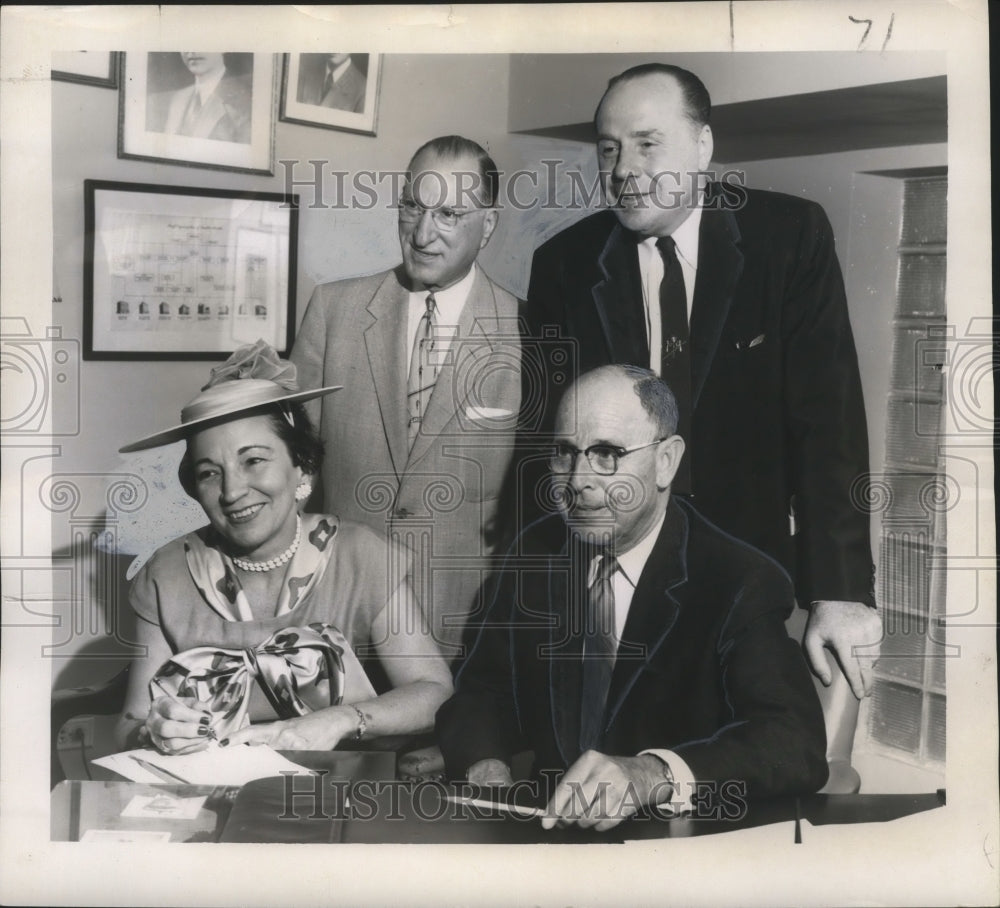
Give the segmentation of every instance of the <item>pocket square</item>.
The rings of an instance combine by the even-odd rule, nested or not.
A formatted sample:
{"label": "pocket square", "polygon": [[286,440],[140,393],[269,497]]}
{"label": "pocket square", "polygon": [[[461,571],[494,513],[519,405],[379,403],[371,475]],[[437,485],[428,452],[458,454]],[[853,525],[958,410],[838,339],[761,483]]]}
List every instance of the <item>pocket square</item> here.
{"label": "pocket square", "polygon": [[513,414],[512,410],[501,408],[467,406],[465,412],[465,418],[472,421],[495,420],[500,420],[510,418]]}
{"label": "pocket square", "polygon": [[760,345],[765,341],[765,334],[761,333],[748,342],[737,341],[736,346],[737,350],[744,349],[750,349]]}

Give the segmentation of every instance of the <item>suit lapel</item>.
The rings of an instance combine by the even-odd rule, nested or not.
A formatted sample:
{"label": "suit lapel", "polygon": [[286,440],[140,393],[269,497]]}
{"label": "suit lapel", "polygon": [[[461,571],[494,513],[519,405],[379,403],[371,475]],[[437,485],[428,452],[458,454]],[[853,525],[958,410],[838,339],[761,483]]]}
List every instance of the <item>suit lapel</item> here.
{"label": "suit lapel", "polygon": [[740,233],[732,212],[725,210],[716,210],[706,207],[703,212],[699,233],[698,267],[691,321],[692,381],[692,404],[696,406],[719,342],[724,324],[728,315],[734,290],[743,270],[743,256],[739,247]]}
{"label": "suit lapel", "polygon": [[474,389],[466,386],[461,380],[456,381],[456,372],[461,375],[460,367],[463,359],[472,352],[469,341],[473,340],[492,344],[491,337],[500,331],[498,312],[494,293],[488,279],[477,266],[474,281],[462,311],[446,358],[438,374],[421,427],[407,458],[407,470],[420,461],[465,405],[469,394]]}
{"label": "suit lapel", "polygon": [[648,361],[648,339],[645,332],[645,318],[636,243],[631,234],[616,222],[598,259],[601,278],[591,289],[597,315],[606,342],[611,363]]}
{"label": "suit lapel", "polygon": [[202,107],[198,117],[194,131],[195,137],[208,138],[219,122],[226,114],[225,107],[218,95],[218,88],[206,101]]}
{"label": "suit lapel", "polygon": [[645,666],[662,645],[677,619],[682,601],[682,590],[687,578],[687,553],[688,523],[686,514],[671,500],[661,532],[638,581],[626,621],[607,700],[606,728],[610,726]]}
{"label": "suit lapel", "polygon": [[405,371],[407,362],[406,337],[408,293],[400,283],[395,272],[391,272],[380,285],[366,309],[374,320],[364,331],[365,345],[387,443],[394,470],[398,476],[403,472],[408,455],[406,389],[407,380]]}

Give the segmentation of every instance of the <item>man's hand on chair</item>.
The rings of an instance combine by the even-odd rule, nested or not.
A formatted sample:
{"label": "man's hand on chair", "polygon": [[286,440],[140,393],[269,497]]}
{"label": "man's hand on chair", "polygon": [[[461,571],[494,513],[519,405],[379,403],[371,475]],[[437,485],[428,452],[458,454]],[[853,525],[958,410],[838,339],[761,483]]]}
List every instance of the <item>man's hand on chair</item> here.
{"label": "man's hand on chair", "polygon": [[873,682],[873,665],[878,657],[882,635],[882,623],[877,611],[859,602],[826,600],[812,603],[803,641],[803,647],[812,670],[826,687],[832,682],[832,674],[824,651],[826,647],[832,651],[855,695],[860,699],[871,694]]}

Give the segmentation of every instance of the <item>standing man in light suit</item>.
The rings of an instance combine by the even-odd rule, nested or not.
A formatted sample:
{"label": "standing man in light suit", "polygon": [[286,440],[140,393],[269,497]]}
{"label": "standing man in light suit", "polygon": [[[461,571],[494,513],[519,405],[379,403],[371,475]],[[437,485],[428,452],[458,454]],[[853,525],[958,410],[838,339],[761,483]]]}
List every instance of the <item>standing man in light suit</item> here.
{"label": "standing man in light suit", "polygon": [[829,221],[819,204],[787,195],[706,182],[704,173],[714,154],[708,91],[693,72],[658,63],[634,67],[612,79],[595,112],[598,164],[609,209],[583,219],[538,248],[533,259],[527,310],[534,337],[552,325],[574,341],[581,371],[613,362],[651,367],[668,382],[680,402],[680,433],[688,447],[673,492],[689,495],[706,518],[778,560],[792,575],[800,605],[811,610],[803,642],[810,665],[825,685],[833,680],[824,649],[832,650],[856,697],[869,694],[882,626],[874,607],[869,515],[852,502],[852,487],[869,472],[866,420],[859,373],[842,278]]}
{"label": "standing man in light suit", "polygon": [[498,177],[495,164],[481,146],[464,137],[448,136],[426,142],[411,158],[399,205],[399,237],[403,262],[391,271],[317,286],[312,296],[291,355],[303,388],[319,387],[333,378],[347,390],[341,402],[323,401],[317,415],[328,458],[322,478],[323,508],[401,539],[412,550],[418,592],[446,658],[458,657],[462,628],[488,570],[488,559],[498,543],[498,495],[511,458],[520,396],[520,345],[517,328],[517,299],[492,281],[475,262],[496,228]]}

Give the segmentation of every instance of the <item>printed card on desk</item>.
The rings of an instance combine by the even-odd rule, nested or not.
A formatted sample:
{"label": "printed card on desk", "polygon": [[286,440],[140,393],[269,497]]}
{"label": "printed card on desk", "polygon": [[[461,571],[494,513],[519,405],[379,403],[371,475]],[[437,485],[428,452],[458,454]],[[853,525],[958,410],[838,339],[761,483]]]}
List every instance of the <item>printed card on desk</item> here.
{"label": "printed card on desk", "polygon": [[145,795],[136,795],[123,810],[121,816],[135,818],[180,819],[192,819],[196,817],[205,801],[206,796],[187,798],[177,797],[167,792],[153,796]]}
{"label": "printed card on desk", "polygon": [[182,755],[164,755],[152,750],[135,750],[123,752],[95,760],[96,764],[112,770],[130,780],[163,784],[242,785],[255,779],[279,775],[284,771],[311,775],[311,771],[285,758],[267,745],[252,746],[244,744],[226,748],[211,746],[200,752]]}

